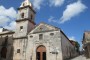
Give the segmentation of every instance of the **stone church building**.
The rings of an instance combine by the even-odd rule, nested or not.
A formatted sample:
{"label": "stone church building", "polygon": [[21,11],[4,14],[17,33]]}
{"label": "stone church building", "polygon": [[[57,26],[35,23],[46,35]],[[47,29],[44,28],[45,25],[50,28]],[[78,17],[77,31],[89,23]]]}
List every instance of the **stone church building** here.
{"label": "stone church building", "polygon": [[36,12],[35,11],[33,8],[32,4],[28,1],[30,0],[26,0],[24,1],[23,1],[21,5],[18,9],[18,16],[16,22],[16,27],[15,31],[11,31],[6,29],[2,29],[4,30],[0,33],[0,60],[62,60],[67,59],[73,57],[77,55],[75,48],[75,46],[71,43],[70,42],[66,35],[64,34],[62,30],[58,28],[45,23],[41,23],[37,25],[36,25],[34,20]]}

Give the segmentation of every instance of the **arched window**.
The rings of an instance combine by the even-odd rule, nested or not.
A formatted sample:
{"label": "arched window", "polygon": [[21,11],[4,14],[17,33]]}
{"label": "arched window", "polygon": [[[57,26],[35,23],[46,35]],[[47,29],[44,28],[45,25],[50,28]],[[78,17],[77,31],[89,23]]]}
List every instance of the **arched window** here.
{"label": "arched window", "polygon": [[5,39],[5,44],[9,43],[8,42],[8,36],[6,36]]}
{"label": "arched window", "polygon": [[31,21],[33,19],[33,15],[31,15]]}
{"label": "arched window", "polygon": [[22,13],[21,16],[21,18],[24,18],[24,13]]}
{"label": "arched window", "polygon": [[8,36],[6,36],[4,42],[3,41],[2,46],[7,46],[8,44]]}
{"label": "arched window", "polygon": [[6,58],[7,50],[7,48],[6,47],[2,47],[1,52],[1,58]]}

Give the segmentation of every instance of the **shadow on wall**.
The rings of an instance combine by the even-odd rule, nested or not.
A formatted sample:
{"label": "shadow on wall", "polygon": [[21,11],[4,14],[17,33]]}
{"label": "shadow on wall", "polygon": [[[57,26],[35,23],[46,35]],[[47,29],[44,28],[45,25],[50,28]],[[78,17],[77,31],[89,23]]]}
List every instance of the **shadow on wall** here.
{"label": "shadow on wall", "polygon": [[[9,39],[13,37],[9,37],[8,38],[8,34],[6,37],[0,37],[0,43],[2,41],[2,43],[0,45],[0,60],[13,60],[13,58],[14,48],[12,44],[13,44],[13,40],[13,39],[11,39],[12,41],[9,41]],[[1,39],[2,39],[3,40],[1,40]]]}

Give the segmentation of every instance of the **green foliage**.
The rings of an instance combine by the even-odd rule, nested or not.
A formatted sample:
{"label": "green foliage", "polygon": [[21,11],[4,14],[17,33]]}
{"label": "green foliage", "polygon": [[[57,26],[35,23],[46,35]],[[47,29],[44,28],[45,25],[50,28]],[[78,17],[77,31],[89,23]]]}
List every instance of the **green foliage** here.
{"label": "green foliage", "polygon": [[80,44],[76,41],[75,45],[76,47],[76,51],[79,52],[79,50]]}
{"label": "green foliage", "polygon": [[75,45],[78,49],[80,46],[80,45],[77,41]]}

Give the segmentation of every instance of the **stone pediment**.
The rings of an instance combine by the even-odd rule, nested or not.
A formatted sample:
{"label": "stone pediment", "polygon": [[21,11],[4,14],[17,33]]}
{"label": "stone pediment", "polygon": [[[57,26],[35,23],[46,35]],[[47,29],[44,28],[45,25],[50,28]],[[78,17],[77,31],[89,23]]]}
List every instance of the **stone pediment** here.
{"label": "stone pediment", "polygon": [[58,28],[44,23],[41,23],[35,27],[30,33],[38,33],[42,32],[55,31],[60,29]]}

